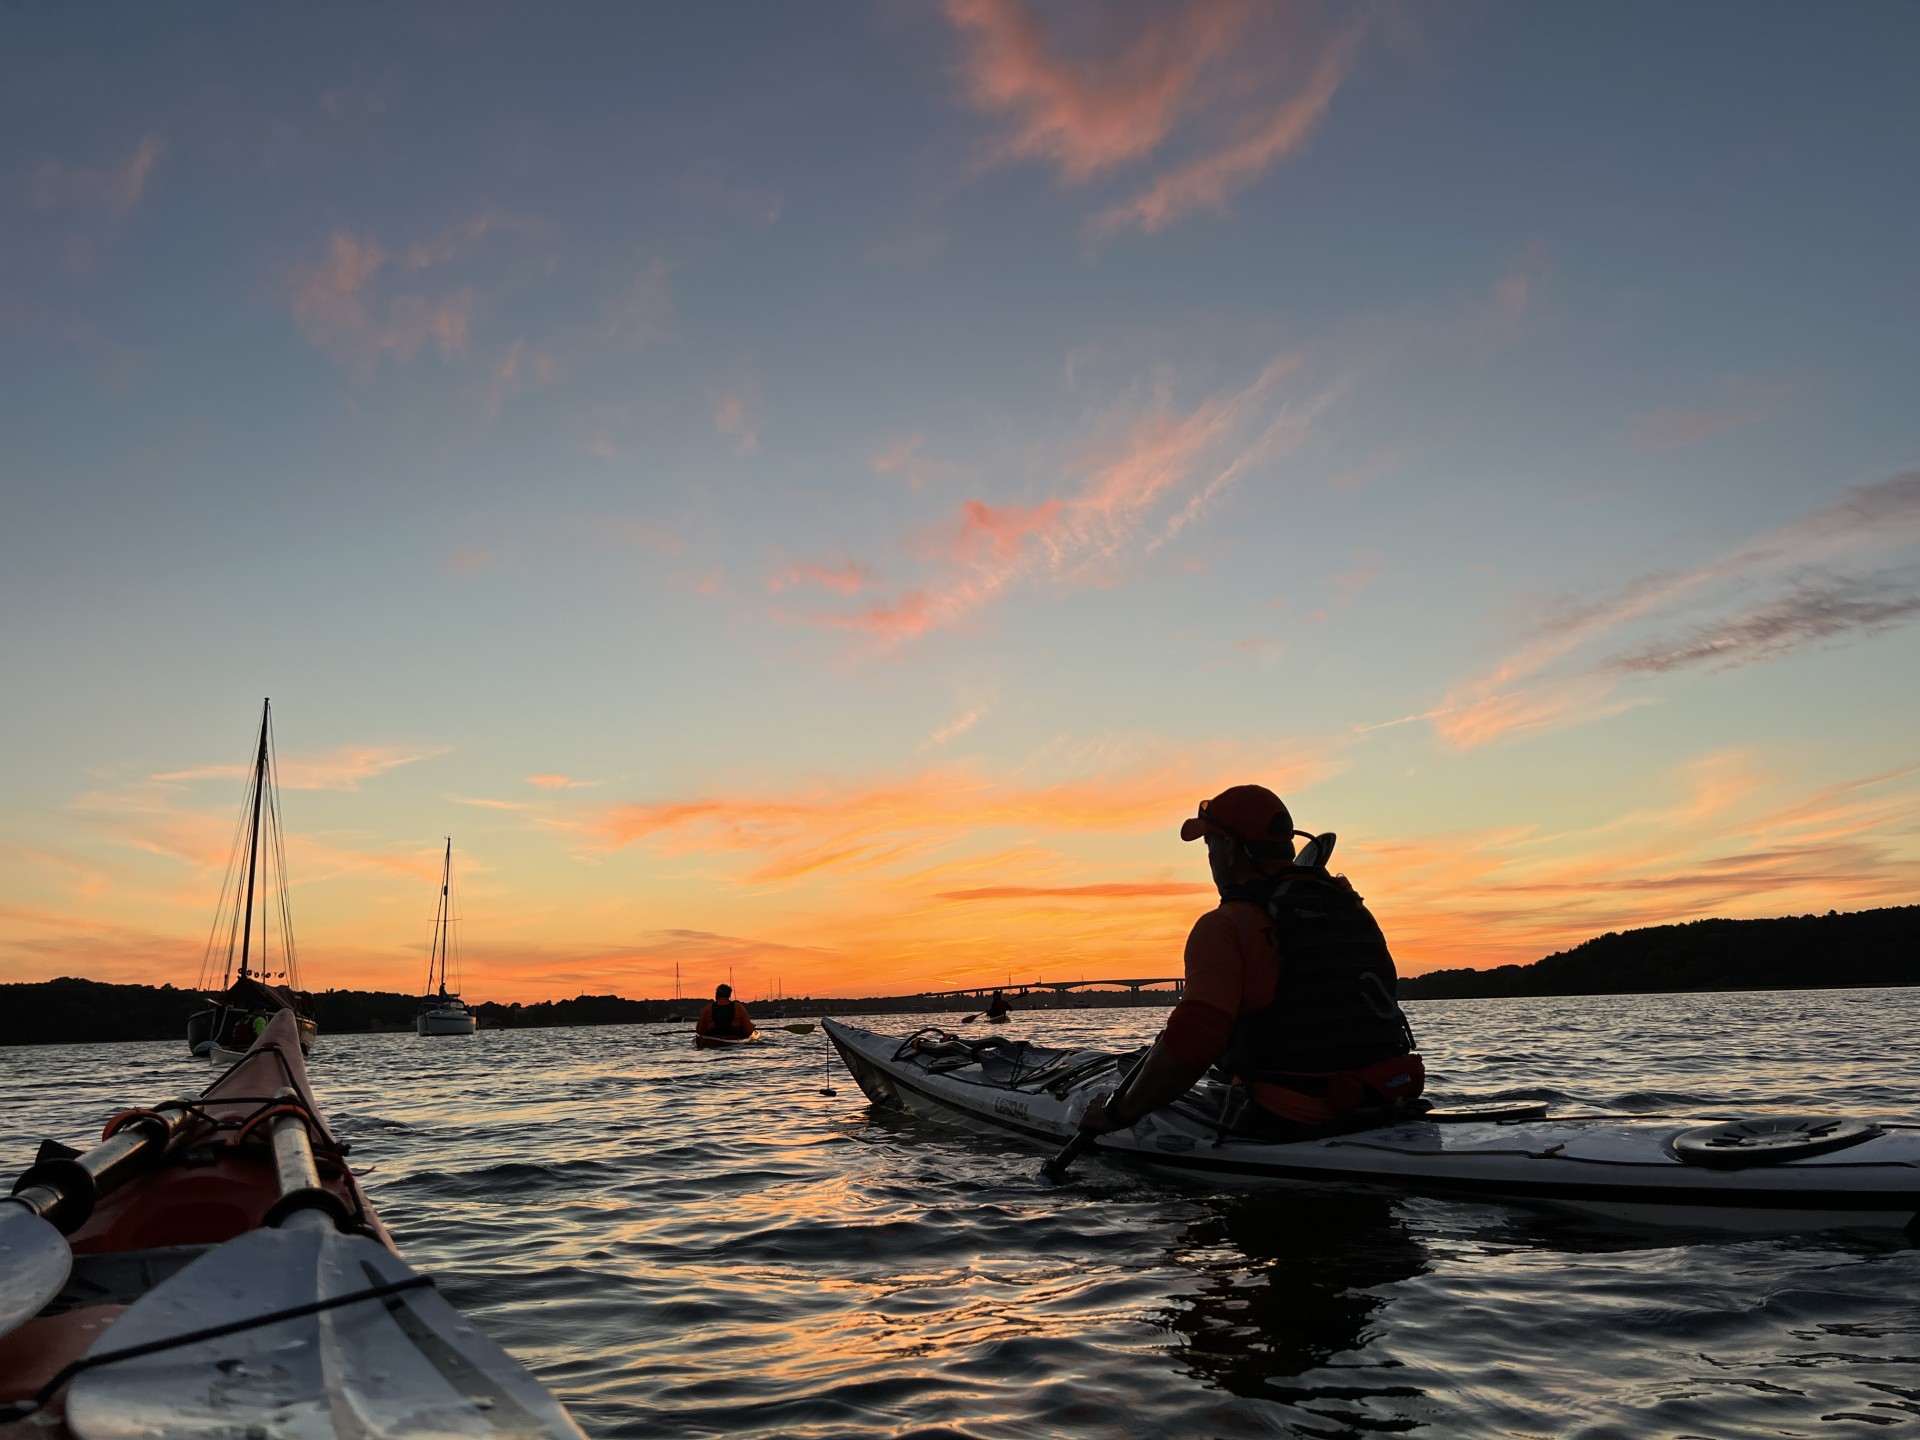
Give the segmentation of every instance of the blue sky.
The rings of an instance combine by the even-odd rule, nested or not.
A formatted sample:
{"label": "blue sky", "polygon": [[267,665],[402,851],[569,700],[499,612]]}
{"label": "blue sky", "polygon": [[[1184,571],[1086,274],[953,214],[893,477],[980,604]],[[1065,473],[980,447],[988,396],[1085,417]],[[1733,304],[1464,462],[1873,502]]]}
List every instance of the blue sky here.
{"label": "blue sky", "polygon": [[1920,23],[1909,6],[1329,7],[1203,3],[1103,8],[960,0],[944,6],[418,7],[356,15],[128,6],[9,14],[0,51],[0,655],[8,669],[0,798],[0,972],[181,979],[198,967],[258,697],[275,696],[296,900],[312,983],[403,984],[426,946],[439,835],[455,835],[475,994],[658,993],[676,961],[849,991],[1120,959],[1172,964],[1206,877],[1172,834],[1201,794],[1263,778],[1341,843],[1407,967],[1511,962],[1632,923],[1911,902],[1920,876],[1915,741],[1920,490],[1915,423]]}

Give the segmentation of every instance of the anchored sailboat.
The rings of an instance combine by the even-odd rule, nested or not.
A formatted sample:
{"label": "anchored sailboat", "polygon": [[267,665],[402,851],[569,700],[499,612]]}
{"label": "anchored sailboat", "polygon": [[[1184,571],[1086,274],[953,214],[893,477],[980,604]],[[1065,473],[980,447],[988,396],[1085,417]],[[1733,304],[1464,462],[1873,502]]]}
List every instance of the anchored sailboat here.
{"label": "anchored sailboat", "polygon": [[451,837],[447,841],[427,981],[427,994],[416,1020],[417,1035],[467,1035],[476,1032],[476,1018],[464,1005],[458,993],[459,979],[457,964],[455,970],[455,990],[450,993],[447,987],[453,920],[451,913]]}
{"label": "anchored sailboat", "polygon": [[[203,993],[214,990],[216,953],[219,957],[219,993],[207,993],[207,1007],[189,1017],[186,1036],[192,1053],[222,1060],[249,1049],[267,1021],[280,1009],[293,1012],[302,1051],[310,1051],[317,1035],[310,995],[301,989],[287,897],[284,844],[271,748],[270,702],[265,700],[249,788],[198,983]],[[256,892],[259,900],[257,946],[255,928]],[[244,852],[244,894],[240,879]]]}

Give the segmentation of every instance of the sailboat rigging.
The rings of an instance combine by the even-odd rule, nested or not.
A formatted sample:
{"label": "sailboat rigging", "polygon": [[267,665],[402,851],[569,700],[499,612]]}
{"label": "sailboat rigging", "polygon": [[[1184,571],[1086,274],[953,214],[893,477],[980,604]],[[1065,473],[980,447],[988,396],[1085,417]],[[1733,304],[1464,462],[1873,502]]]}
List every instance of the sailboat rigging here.
{"label": "sailboat rigging", "polygon": [[[443,864],[443,873],[430,952],[425,998],[416,1020],[416,1033],[421,1036],[438,1035],[466,1035],[476,1032],[476,1018],[464,1005],[458,992],[460,985],[457,959],[454,954],[451,890],[451,842],[448,836]],[[448,966],[451,958],[455,967],[454,991],[448,989]]]}
{"label": "sailboat rigging", "polygon": [[248,1049],[273,1013],[282,1009],[294,1012],[302,1049],[309,1052],[317,1036],[310,995],[301,989],[287,893],[284,843],[272,749],[270,700],[265,700],[247,791],[197,986],[208,993],[208,1005],[188,1018],[187,1038],[191,1053],[221,1060]]}

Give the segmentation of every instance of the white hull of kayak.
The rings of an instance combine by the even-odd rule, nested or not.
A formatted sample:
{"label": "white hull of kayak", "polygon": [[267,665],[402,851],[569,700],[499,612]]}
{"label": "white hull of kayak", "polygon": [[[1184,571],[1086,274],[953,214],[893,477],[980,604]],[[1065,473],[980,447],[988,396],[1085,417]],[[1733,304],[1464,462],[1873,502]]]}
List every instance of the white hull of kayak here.
{"label": "white hull of kayak", "polygon": [[477,1028],[477,1018],[463,1007],[439,1007],[420,1013],[416,1019],[416,1035],[423,1036],[473,1035]]}
{"label": "white hull of kayak", "polygon": [[[1101,1155],[1129,1158],[1165,1172],[1231,1185],[1339,1185],[1555,1206],[1637,1223],[1773,1231],[1822,1228],[1900,1228],[1914,1221],[1920,1206],[1920,1130],[1895,1128],[1836,1152],[1747,1168],[1721,1169],[1683,1163],[1670,1150],[1674,1136],[1716,1117],[1685,1123],[1605,1117],[1438,1124],[1420,1119],[1323,1139],[1280,1142],[1215,1137],[1223,1091],[1204,1081],[1187,1098],[1094,1143]],[[911,1059],[897,1058],[902,1041],[827,1019],[823,1028],[869,1099],[984,1132],[1017,1135],[1054,1149],[1075,1134],[1074,1121],[1088,1094],[1113,1086],[1114,1069],[1097,1066],[1051,1091],[1043,1074],[1033,1088],[989,1083],[978,1064],[933,1074]]]}
{"label": "white hull of kayak", "polygon": [[209,1043],[204,1053],[213,1066],[228,1067],[243,1059],[251,1051],[233,1051],[214,1043]]}

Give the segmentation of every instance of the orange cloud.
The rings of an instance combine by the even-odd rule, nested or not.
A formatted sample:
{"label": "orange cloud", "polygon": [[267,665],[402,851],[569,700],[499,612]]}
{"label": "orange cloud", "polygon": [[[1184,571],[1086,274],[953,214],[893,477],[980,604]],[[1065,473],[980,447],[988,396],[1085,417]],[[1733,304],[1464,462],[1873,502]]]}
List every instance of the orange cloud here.
{"label": "orange cloud", "polygon": [[529,775],[524,778],[527,783],[543,789],[558,790],[589,788],[600,785],[601,781],[594,781],[575,779],[562,774],[545,773]]}
{"label": "orange cloud", "polygon": [[1218,789],[1220,773],[1262,773],[1272,785],[1298,787],[1322,769],[1321,751],[1310,744],[1274,745],[1272,755],[1252,756],[1222,745],[1123,765],[1113,763],[1036,787],[987,776],[971,766],[942,767],[882,780],[844,780],[800,790],[609,805],[592,829],[613,850],[643,842],[663,854],[750,854],[756,860],[744,878],[752,883],[775,883],[822,871],[886,867],[920,853],[993,831],[1141,833],[1191,813],[1197,797]]}
{"label": "orange cloud", "polygon": [[1149,883],[1118,882],[1054,887],[1003,885],[940,893],[938,899],[956,901],[978,901],[1042,898],[1095,899],[1099,900],[1180,897],[1216,894],[1212,884],[1173,882]]}
{"label": "orange cloud", "polygon": [[1084,182],[1100,171],[1150,154],[1166,137],[1206,71],[1229,50],[1250,19],[1251,6],[1237,3],[1165,4],[1149,9],[1135,33],[1124,35],[1115,21],[1090,11],[1098,52],[1080,60],[1061,55],[1044,21],[1021,0],[947,0],[947,17],[968,40],[963,76],[971,99],[980,110],[1009,118],[1001,149],[1007,156],[1052,160],[1069,182]]}
{"label": "orange cloud", "polygon": [[1348,71],[1357,43],[1351,34],[1328,47],[1300,89],[1234,141],[1163,175],[1145,192],[1094,217],[1093,227],[1107,234],[1134,224],[1147,233],[1156,232],[1197,210],[1225,211],[1230,195],[1249,186],[1277,162],[1298,150],[1318,127]]}
{"label": "orange cloud", "polygon": [[166,148],[160,137],[151,133],[142,137],[126,160],[117,165],[97,170],[71,168],[54,161],[45,162],[33,175],[30,189],[35,206],[46,209],[74,206],[97,209],[118,220],[138,206]]}

